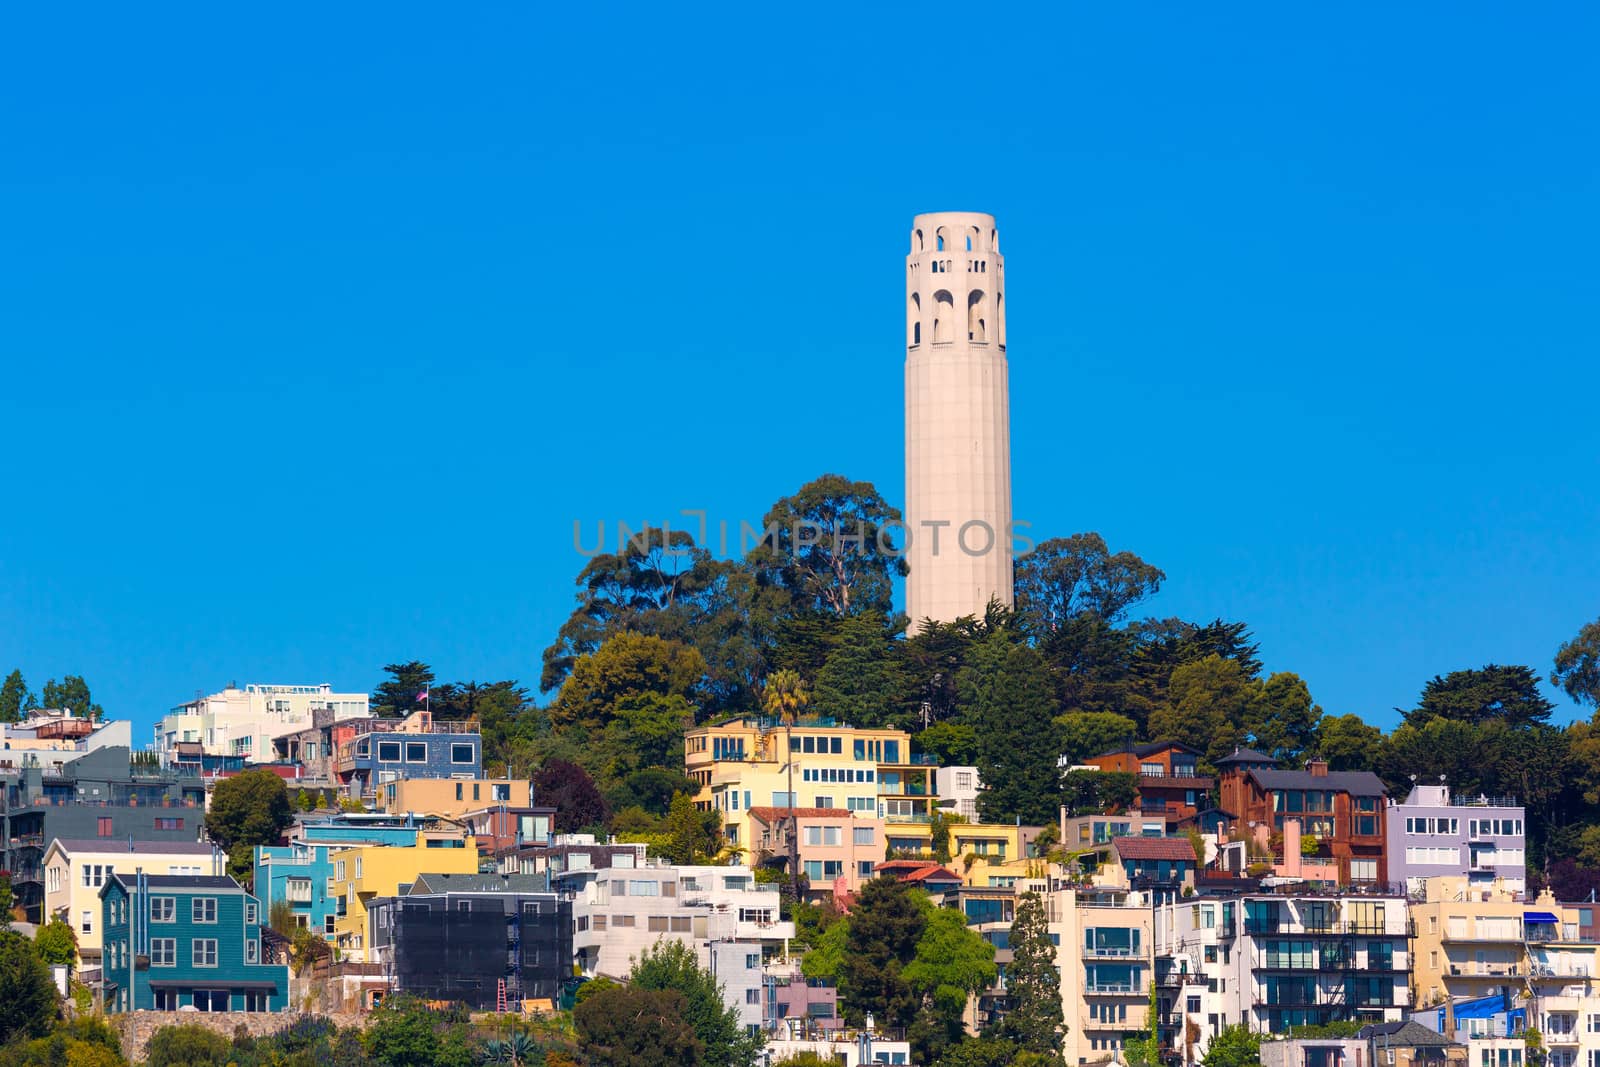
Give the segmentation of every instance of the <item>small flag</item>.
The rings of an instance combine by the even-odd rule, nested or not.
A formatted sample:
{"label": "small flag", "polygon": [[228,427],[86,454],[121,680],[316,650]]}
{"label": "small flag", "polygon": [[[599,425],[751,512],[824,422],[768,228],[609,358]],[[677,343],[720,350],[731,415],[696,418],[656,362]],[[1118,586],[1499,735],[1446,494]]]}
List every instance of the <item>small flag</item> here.
{"label": "small flag", "polygon": [[417,702],[427,702],[429,695],[429,690],[425,688],[419,692],[416,697]]}

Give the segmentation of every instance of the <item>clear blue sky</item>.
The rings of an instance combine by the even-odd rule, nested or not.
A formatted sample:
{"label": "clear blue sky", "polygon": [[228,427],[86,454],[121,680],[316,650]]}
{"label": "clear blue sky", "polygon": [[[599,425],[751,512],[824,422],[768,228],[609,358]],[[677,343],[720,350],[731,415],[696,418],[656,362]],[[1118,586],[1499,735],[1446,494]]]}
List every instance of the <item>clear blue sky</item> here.
{"label": "clear blue sky", "polygon": [[324,5],[285,10],[19,7],[0,36],[0,318],[6,519],[0,530],[0,670],[20,665],[31,683],[80,671],[109,712],[146,727],[164,708],[237,679],[370,688],[387,660],[422,657],[447,677],[537,679],[539,654],[572,604],[572,521],[659,521],[700,506],[736,524],[825,470],[871,480],[900,500],[903,258],[913,213],[977,209],[998,215],[1007,262],[1016,514],[1045,536],[1094,529],[1169,573],[1153,613],[1247,620],[1270,668],[1301,671],[1322,705],[1388,725],[1433,673],[1502,661],[1548,670],[1556,646],[1600,613],[1600,333],[1596,315],[1600,153],[1593,7],[1448,4],[1317,8],[1072,4],[1026,9],[654,5],[590,15],[559,5]]}

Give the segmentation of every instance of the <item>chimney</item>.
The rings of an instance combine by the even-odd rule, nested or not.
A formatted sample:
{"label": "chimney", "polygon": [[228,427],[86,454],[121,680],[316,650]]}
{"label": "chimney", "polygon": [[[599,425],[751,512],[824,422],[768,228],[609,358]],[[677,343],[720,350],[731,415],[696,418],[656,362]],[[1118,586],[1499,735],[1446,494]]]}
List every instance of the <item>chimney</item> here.
{"label": "chimney", "polygon": [[1325,760],[1317,759],[1308,762],[1307,769],[1313,777],[1326,777],[1328,774],[1328,765]]}
{"label": "chimney", "polygon": [[1302,876],[1301,827],[1300,819],[1286,818],[1284,823],[1283,838],[1283,854],[1284,876],[1297,879]]}

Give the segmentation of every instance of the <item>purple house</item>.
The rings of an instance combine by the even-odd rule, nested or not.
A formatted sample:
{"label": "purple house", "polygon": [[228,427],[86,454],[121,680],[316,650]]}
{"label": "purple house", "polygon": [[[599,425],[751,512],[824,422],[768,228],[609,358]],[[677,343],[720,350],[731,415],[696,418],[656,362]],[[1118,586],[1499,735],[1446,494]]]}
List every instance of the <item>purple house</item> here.
{"label": "purple house", "polygon": [[1443,781],[1435,785],[1415,784],[1403,802],[1388,801],[1385,809],[1390,880],[1405,883],[1408,889],[1417,887],[1421,879],[1444,876],[1466,877],[1470,882],[1488,884],[1499,879],[1508,890],[1524,893],[1526,885],[1524,824],[1524,809],[1513,798],[1478,795],[1454,796]]}

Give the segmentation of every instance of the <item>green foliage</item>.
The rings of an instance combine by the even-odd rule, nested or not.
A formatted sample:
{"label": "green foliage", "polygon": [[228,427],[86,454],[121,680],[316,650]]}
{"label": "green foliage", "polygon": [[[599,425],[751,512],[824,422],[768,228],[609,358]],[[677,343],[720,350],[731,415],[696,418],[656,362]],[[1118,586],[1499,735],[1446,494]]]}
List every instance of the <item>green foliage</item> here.
{"label": "green foliage", "polygon": [[42,960],[48,965],[74,965],[77,957],[76,935],[71,925],[59,918],[54,918],[47,923],[39,927],[35,935],[35,948]]}
{"label": "green foliage", "polygon": [[665,837],[658,851],[672,863],[684,865],[713,862],[720,853],[725,843],[722,833],[721,815],[715,810],[703,811],[696,809],[688,794],[679,794],[672,800],[663,828]]}
{"label": "green foliage", "polygon": [[1056,950],[1051,941],[1045,907],[1037,893],[1029,892],[1019,896],[1010,936],[1013,960],[1007,968],[1006,981],[1011,1007],[1004,1017],[1000,1032],[1022,1049],[1053,1056],[1059,1064],[1065,1026],[1060,989],[1060,972],[1056,964]]}
{"label": "green foliage", "polygon": [[1202,749],[1204,762],[1213,765],[1245,741],[1248,724],[1261,718],[1264,698],[1261,686],[1239,661],[1213,653],[1202,658],[1181,664],[1173,670],[1169,679],[1166,704],[1151,712],[1148,731],[1152,740],[1188,743]]}
{"label": "green foliage", "polygon": [[1554,706],[1539,692],[1537,674],[1527,666],[1503,666],[1491,664],[1479,669],[1455,671],[1443,676],[1436,676],[1425,685],[1417,708],[1403,712],[1407,726],[1423,727],[1436,718],[1481,726],[1491,722],[1500,722],[1515,728],[1546,722]]}
{"label": "green foliage", "polygon": [[1095,770],[1071,770],[1061,776],[1061,802],[1072,816],[1105,812],[1112,813],[1127,811],[1136,802],[1138,777],[1130,772]]}
{"label": "green foliage", "polygon": [[837,1067],[837,1060],[830,1057],[826,1058],[816,1052],[807,1052],[796,1053],[773,1061],[772,1067]]}
{"label": "green foliage", "polygon": [[233,1043],[225,1036],[198,1024],[185,1024],[158,1028],[152,1035],[146,1047],[145,1060],[146,1067],[222,1067],[230,1062]]}
{"label": "green foliage", "polygon": [[664,767],[648,767],[629,774],[606,796],[609,807],[619,813],[632,808],[654,815],[665,815],[668,811],[673,797],[680,793],[694,794],[699,787],[679,770],[670,770]]}
{"label": "green foliage", "polygon": [[1252,1032],[1244,1025],[1227,1026],[1211,1039],[1202,1061],[1205,1067],[1255,1067],[1260,1064],[1260,1049],[1261,1035]]}
{"label": "green foliage", "polygon": [[0,930],[10,930],[13,919],[13,912],[15,908],[15,897],[9,872],[0,872]]}
{"label": "green foliage", "polygon": [[382,670],[390,677],[376,687],[369,699],[370,708],[378,717],[403,718],[432,704],[431,691],[427,705],[417,699],[421,692],[432,687],[435,675],[427,663],[414,661],[387,664]]}
{"label": "green foliage", "polygon": [[861,727],[907,726],[901,695],[905,689],[905,681],[894,653],[894,633],[878,614],[856,614],[843,620],[834,646],[816,677],[814,701],[828,715]]}
{"label": "green foliage", "polygon": [[1058,818],[1059,774],[1055,746],[1040,741],[1051,737],[1056,705],[1044,662],[1038,652],[1005,631],[995,631],[977,645],[970,664],[961,673],[960,688],[967,718],[978,734],[978,770],[987,790],[978,801],[985,821],[1042,825]]}
{"label": "green foliage", "polygon": [[1111,554],[1102,536],[1092,532],[1045,540],[1015,562],[1015,590],[1016,611],[1023,626],[1031,633],[1041,636],[1054,631],[1076,616],[1087,614],[1111,622],[1137,602],[1157,592],[1166,575],[1128,551]]}
{"label": "green foliage", "polygon": [[58,994],[47,966],[35,950],[32,942],[18,932],[7,929],[0,932],[0,1045],[17,1037],[40,1037],[46,1033],[59,1013]]}
{"label": "green foliage", "polygon": [[1059,1053],[1052,1055],[1036,1053],[1020,1049],[1012,1041],[991,1036],[983,1036],[964,1040],[947,1048],[935,1062],[935,1067],[1054,1067],[1062,1061]]}
{"label": "green foliage", "polygon": [[370,1057],[389,1067],[432,1067],[441,1057],[443,1049],[433,1016],[421,1005],[402,997],[390,997],[372,1014],[370,1023],[363,1036],[363,1044]]}
{"label": "green foliage", "polygon": [[303,789],[296,792],[296,806],[299,811],[306,813],[314,812],[317,808],[317,800],[316,791]]}
{"label": "green foliage", "polygon": [[1070,712],[1054,719],[1055,732],[1061,755],[1070,764],[1081,764],[1091,757],[1121,750],[1137,738],[1138,724],[1126,716],[1110,712],[1091,711],[1087,712]]}
{"label": "green foliage", "polygon": [[914,736],[913,744],[916,749],[936,757],[942,766],[971,766],[976,764],[978,749],[977,734],[973,726],[951,722],[937,722]]}
{"label": "green foliage", "polygon": [[267,769],[253,769],[219,781],[213,790],[210,809],[205,816],[206,831],[213,841],[230,853],[230,874],[241,856],[245,868],[250,867],[250,851],[254,846],[275,844],[294,820],[285,782]]}
{"label": "green foliage", "polygon": [[697,1067],[704,1063],[704,1049],[684,1014],[688,1005],[683,995],[675,990],[653,990],[629,987],[614,987],[601,990],[577,1006],[573,1013],[581,1047],[591,1067],[662,1067],[667,1064]]}
{"label": "green foliage", "polygon": [[1317,755],[1328,763],[1331,771],[1369,770],[1375,767],[1384,736],[1381,730],[1368,724],[1354,713],[1336,717],[1326,716],[1320,721],[1315,749]]}
{"label": "green foliage", "polygon": [[73,1020],[60,1022],[45,1036],[28,1040],[18,1040],[0,1049],[0,1061],[11,1067],[126,1067],[117,1035],[103,1020],[90,1016],[84,1016]]}
{"label": "green foliage", "polygon": [[103,718],[103,709],[92,701],[89,687],[83,677],[78,675],[66,675],[59,683],[52,679],[47,682],[41,692],[40,701],[42,707],[56,709],[69,709],[75,716],[97,719]]}
{"label": "green foliage", "polygon": [[33,706],[35,699],[27,689],[26,683],[20,670],[14,669],[8,674],[0,688],[0,722],[8,723],[20,721],[24,712]]}
{"label": "green foliage", "polygon": [[681,1014],[692,1028],[702,1048],[702,1062],[709,1067],[753,1067],[762,1045],[762,1038],[746,1035],[736,1010],[725,1005],[721,985],[713,975],[699,967],[693,950],[680,941],[662,939],[636,960],[630,974],[631,985],[639,990],[674,991],[682,996],[684,1004]]}
{"label": "green foliage", "polygon": [[854,482],[837,474],[826,474],[802,486],[794,495],[778,500],[763,518],[763,528],[774,530],[774,537],[753,548],[746,558],[760,586],[786,594],[791,612],[814,612],[843,617],[859,613],[892,614],[892,577],[908,573],[908,568],[886,526],[901,521],[901,513],[887,503],[870,482]]}
{"label": "green foliage", "polygon": [[[1564,690],[1573,701],[1600,709],[1600,618],[1583,626],[1575,637],[1561,645],[1556,654],[1550,682]],[[4,710],[4,703],[0,700],[0,715]],[[13,674],[18,680],[20,688],[20,675]]]}
{"label": "green foliage", "polygon": [[1303,755],[1315,745],[1323,710],[1313,702],[1307,683],[1293,672],[1278,672],[1269,676],[1261,686],[1259,700],[1255,702],[1252,713],[1244,722],[1253,747],[1289,766],[1299,765]]}
{"label": "green foliage", "polygon": [[1360,1020],[1335,1020],[1322,1024],[1307,1024],[1291,1027],[1288,1034],[1289,1038],[1332,1039],[1352,1037],[1368,1023]]}

